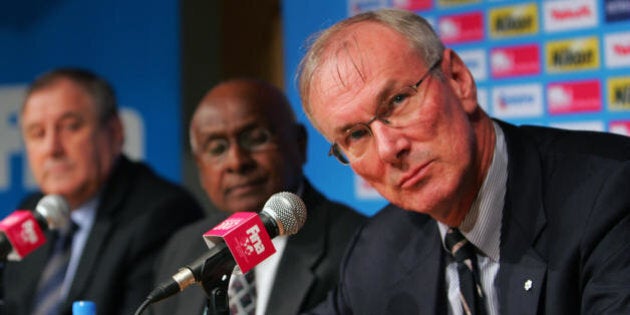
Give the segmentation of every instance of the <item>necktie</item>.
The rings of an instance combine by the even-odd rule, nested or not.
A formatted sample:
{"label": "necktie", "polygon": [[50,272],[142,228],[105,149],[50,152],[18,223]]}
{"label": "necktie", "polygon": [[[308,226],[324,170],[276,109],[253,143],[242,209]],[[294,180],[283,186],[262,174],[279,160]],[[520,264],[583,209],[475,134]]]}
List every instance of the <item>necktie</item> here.
{"label": "necktie", "polygon": [[77,225],[73,224],[65,231],[55,231],[53,238],[54,239],[53,248],[39,282],[35,298],[35,305],[32,315],[54,315],[59,313],[59,308],[63,300],[61,289],[64,280],[67,267],[70,260],[71,252],[71,244],[73,235]]}
{"label": "necktie", "polygon": [[445,238],[445,244],[457,263],[457,267],[460,285],[460,296],[464,313],[468,315],[482,315],[486,314],[485,297],[479,279],[479,274],[474,244],[473,246],[456,228],[450,228],[447,232]]}
{"label": "necktie", "polygon": [[246,315],[251,315],[255,314],[256,298],[256,291],[254,275],[256,273],[252,270],[244,275],[232,273],[228,289],[229,304],[230,310],[230,314]]}

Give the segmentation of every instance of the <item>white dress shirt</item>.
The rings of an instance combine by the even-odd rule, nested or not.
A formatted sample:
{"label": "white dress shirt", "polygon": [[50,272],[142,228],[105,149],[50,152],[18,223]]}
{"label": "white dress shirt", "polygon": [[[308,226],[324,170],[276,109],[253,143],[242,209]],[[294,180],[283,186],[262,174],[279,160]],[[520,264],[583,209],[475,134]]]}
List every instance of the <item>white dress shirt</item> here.
{"label": "white dress shirt", "polygon": [[[493,158],[488,173],[470,210],[459,227],[463,235],[478,249],[477,258],[481,284],[486,296],[486,307],[488,315],[499,315],[497,293],[494,284],[499,268],[500,254],[501,220],[505,199],[507,179],[507,169],[508,165],[507,150],[504,135],[500,127],[494,123],[496,137]],[[448,314],[463,315],[459,291],[459,280],[456,261],[448,254],[445,276],[449,306]],[[445,251],[444,237],[448,228],[444,223],[437,222]]]}
{"label": "white dress shirt", "polygon": [[67,296],[75,275],[81,256],[95,219],[96,215],[96,211],[99,199],[98,198],[94,198],[75,209],[72,209],[70,214],[72,222],[78,225],[78,230],[74,233],[72,242],[71,257],[66,272],[61,290],[63,297]]}

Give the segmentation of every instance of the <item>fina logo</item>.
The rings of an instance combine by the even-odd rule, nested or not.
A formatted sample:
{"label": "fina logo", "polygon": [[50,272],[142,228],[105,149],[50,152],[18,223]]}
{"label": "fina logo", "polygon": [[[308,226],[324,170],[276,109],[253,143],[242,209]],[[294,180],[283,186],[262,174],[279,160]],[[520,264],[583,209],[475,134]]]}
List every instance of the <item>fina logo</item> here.
{"label": "fina logo", "polygon": [[544,15],[545,31],[559,31],[576,29],[592,27],[596,27],[598,23],[597,4],[595,0],[575,0],[571,1],[548,1],[544,2]]}
{"label": "fina logo", "polygon": [[605,9],[605,18],[607,22],[613,22],[618,21],[625,20],[630,18],[630,1],[626,0],[606,0],[604,5]]}
{"label": "fina logo", "polygon": [[250,228],[246,230],[246,234],[250,237],[245,241],[246,254],[251,255],[254,251],[259,255],[265,251],[265,247],[260,237],[260,230],[258,226],[259,225],[255,225]]}
{"label": "fina logo", "polygon": [[37,243],[39,239],[35,230],[34,224],[33,220],[27,220],[21,225],[20,238],[26,243],[35,244]]}

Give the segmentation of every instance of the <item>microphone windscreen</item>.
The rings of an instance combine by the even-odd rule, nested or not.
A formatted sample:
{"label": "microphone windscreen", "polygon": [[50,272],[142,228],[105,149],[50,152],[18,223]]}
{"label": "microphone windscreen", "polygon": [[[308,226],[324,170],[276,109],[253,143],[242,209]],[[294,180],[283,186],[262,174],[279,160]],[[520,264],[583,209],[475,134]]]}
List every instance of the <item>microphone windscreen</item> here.
{"label": "microphone windscreen", "polygon": [[45,219],[50,230],[66,230],[70,222],[70,211],[69,206],[66,201],[62,196],[50,194],[43,197],[37,204],[35,210],[38,213]]}
{"label": "microphone windscreen", "polygon": [[296,233],[301,229],[305,222],[307,217],[307,212],[305,204],[300,197],[290,192],[279,192],[272,195],[265,204],[262,211],[272,217],[278,225],[279,235],[291,235]]}

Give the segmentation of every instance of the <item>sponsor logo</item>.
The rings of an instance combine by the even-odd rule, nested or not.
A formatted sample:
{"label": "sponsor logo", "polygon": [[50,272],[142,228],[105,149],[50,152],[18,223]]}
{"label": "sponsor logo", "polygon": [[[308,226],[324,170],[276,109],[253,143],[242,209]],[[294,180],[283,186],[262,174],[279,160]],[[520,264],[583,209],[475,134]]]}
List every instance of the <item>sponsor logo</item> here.
{"label": "sponsor logo", "polygon": [[630,20],[630,0],[605,0],[604,4],[605,12],[605,18],[606,22],[613,22],[625,20]]}
{"label": "sponsor logo", "polygon": [[608,79],[608,96],[609,108],[612,110],[630,110],[630,77],[619,77]]}
{"label": "sponsor logo", "polygon": [[578,39],[550,42],[546,44],[547,68],[549,72],[559,72],[597,69],[599,66],[599,49],[597,36]]}
{"label": "sponsor logo", "polygon": [[463,14],[444,16],[439,18],[438,23],[439,34],[444,43],[448,44],[466,42],[482,40],[484,36],[483,21],[483,16],[482,12],[472,12]]}
{"label": "sponsor logo", "polygon": [[215,227],[214,229],[219,230],[229,230],[236,226],[238,226],[242,221],[242,219],[238,218],[228,218]]}
{"label": "sponsor logo", "polygon": [[463,50],[459,52],[459,55],[464,62],[468,67],[476,81],[483,81],[487,79],[487,72],[486,51],[482,49],[477,49],[473,50]]}
{"label": "sponsor logo", "polygon": [[259,255],[265,251],[265,247],[260,236],[260,229],[256,224],[245,231],[248,236],[245,243],[245,248],[246,254],[250,255],[254,252]]}
{"label": "sponsor logo", "polygon": [[565,0],[561,1],[548,1],[544,2],[544,27],[546,31],[559,31],[593,27],[597,26],[598,22],[597,15],[597,4],[595,0]]}
{"label": "sponsor logo", "polygon": [[439,0],[437,1],[439,6],[455,6],[468,4],[477,3],[481,2],[481,0]]}
{"label": "sponsor logo", "polygon": [[491,49],[491,72],[493,77],[497,78],[513,76],[539,74],[541,65],[539,54],[539,46],[536,44],[531,44],[527,45]]}
{"label": "sponsor logo", "polygon": [[630,121],[612,121],[614,122],[610,122],[608,130],[613,133],[619,134],[627,136],[630,136]]}
{"label": "sponsor logo", "polygon": [[586,112],[595,112],[600,111],[602,107],[601,94],[601,83],[597,80],[587,80],[589,81],[556,83],[549,84],[547,88],[547,97],[548,109],[551,114],[564,114]]}
{"label": "sponsor logo", "polygon": [[527,35],[538,33],[538,20],[537,5],[533,2],[532,4],[512,6],[493,9],[490,10],[489,14],[490,36],[494,38],[501,37]]}
{"label": "sponsor logo", "polygon": [[39,242],[39,239],[35,229],[34,222],[33,220],[28,220],[24,222],[23,222],[21,226],[20,236],[22,240],[23,243],[30,244],[35,244]]}
{"label": "sponsor logo", "polygon": [[426,10],[432,8],[432,1],[430,0],[392,0],[392,7],[412,11],[417,11]]}
{"label": "sponsor logo", "polygon": [[348,4],[348,15],[351,16],[364,12],[388,7],[388,0],[351,0],[347,2]]}
{"label": "sponsor logo", "polygon": [[619,33],[609,34],[605,35],[604,39],[605,45],[605,62],[607,67],[610,68],[623,67],[630,66],[630,32]]}
{"label": "sponsor logo", "polygon": [[538,84],[525,84],[521,85],[513,85],[494,88],[492,91],[492,101],[493,115],[499,118],[510,118],[533,117],[542,116],[543,112],[542,91],[542,86]]}
{"label": "sponsor logo", "polygon": [[604,122],[595,120],[597,121],[589,121],[567,122],[559,122],[549,124],[553,127],[562,129],[573,130],[579,130],[600,131],[604,131]]}

